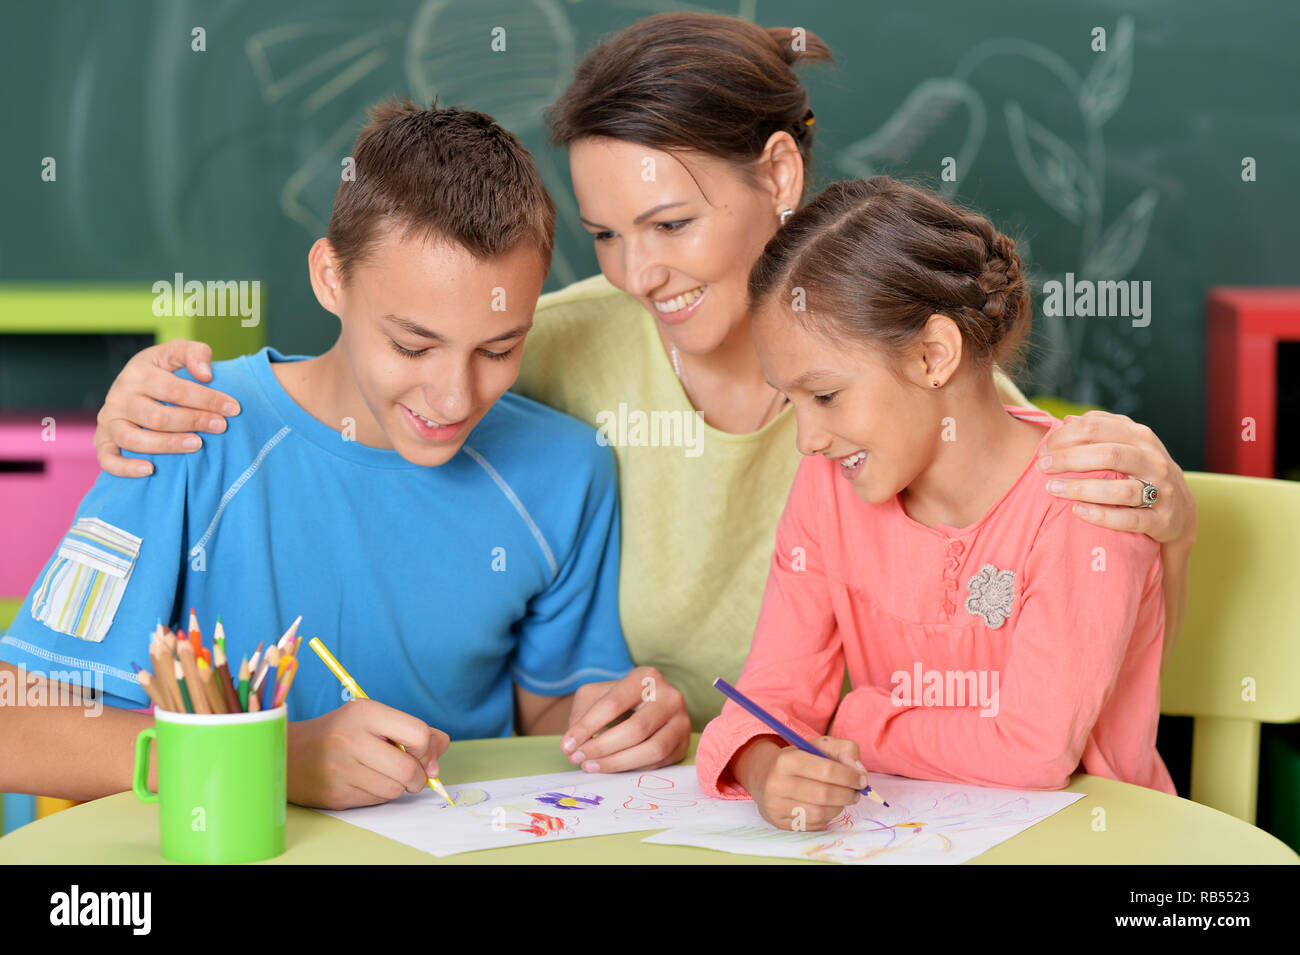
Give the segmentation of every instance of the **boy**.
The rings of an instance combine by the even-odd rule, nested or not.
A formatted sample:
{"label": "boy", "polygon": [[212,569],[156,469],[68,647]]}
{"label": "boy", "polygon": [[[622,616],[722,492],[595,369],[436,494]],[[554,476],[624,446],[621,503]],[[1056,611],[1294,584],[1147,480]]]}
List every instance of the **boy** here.
{"label": "boy", "polygon": [[482,113],[387,103],[375,110],[352,151],[358,175],[340,185],[328,233],[309,250],[309,276],[320,304],[341,319],[339,341],[318,358],[286,358],[272,349],[214,366],[213,384],[239,400],[243,412],[198,455],[153,457],[154,475],[141,481],[102,475],[78,509],[77,523],[39,577],[0,648],[0,676],[33,680],[43,671],[81,671],[80,682],[101,685],[108,707],[94,720],[69,707],[0,707],[0,791],[17,789],[87,799],[128,788],[134,736],[151,718],[129,709],[149,705],[130,664],[144,659],[154,624],[185,622],[193,605],[206,634],[221,613],[232,666],[302,614],[302,634],[319,636],[376,700],[344,703],[337,680],[309,653],[302,657],[289,702],[289,799],[305,805],[345,809],[420,791],[450,739],[565,730],[571,695],[585,683],[623,678],[632,667],[619,624],[617,594],[619,525],[613,457],[585,424],[508,392],[551,256],[556,211],[522,143]]}

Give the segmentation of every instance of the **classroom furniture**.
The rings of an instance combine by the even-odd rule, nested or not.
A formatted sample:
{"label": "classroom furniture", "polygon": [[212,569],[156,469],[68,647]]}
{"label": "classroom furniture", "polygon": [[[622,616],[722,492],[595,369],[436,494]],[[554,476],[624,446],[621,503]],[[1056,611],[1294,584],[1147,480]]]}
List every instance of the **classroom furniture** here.
{"label": "classroom furniture", "polygon": [[[0,599],[22,601],[73,521],[77,507],[98,476],[99,467],[93,442],[95,418],[89,414],[52,412],[48,415],[25,414],[0,416],[0,525],[22,531],[7,536],[7,544],[0,552]],[[12,616],[2,621],[6,628]]]}
{"label": "classroom furniture", "polygon": [[[259,304],[258,324],[245,326],[239,315],[200,315],[178,314],[172,302],[155,309],[160,294],[155,294],[152,282],[78,283],[0,283],[0,335],[35,334],[151,335],[157,343],[178,338],[203,340],[212,346],[214,361],[259,351],[265,343],[266,312],[264,289]],[[174,283],[173,274],[159,279]],[[194,275],[184,280],[211,278]]]}
{"label": "classroom furniture", "polygon": [[1191,558],[1188,605],[1179,641],[1162,670],[1161,713],[1194,717],[1190,798],[1254,824],[1258,791],[1261,724],[1300,722],[1300,596],[1293,557],[1295,533],[1300,524],[1300,483],[1232,475],[1187,472],[1185,476],[1198,502],[1198,536]]}
{"label": "classroom furniture", "polygon": [[[1086,793],[1086,797],[971,861],[982,864],[1182,864],[1300,864],[1300,856],[1273,836],[1234,817],[1188,800],[1108,779],[1079,774],[1066,789]],[[823,864],[735,855],[696,848],[642,844],[648,831],[466,853],[443,860],[311,810],[290,805],[287,820],[287,852],[271,862],[289,864],[400,864],[444,862],[468,864],[624,863],[647,864]],[[157,806],[143,804],[129,791],[87,803],[33,823],[0,839],[0,863],[125,864],[161,864]],[[440,776],[447,784],[573,770],[559,748],[559,736],[457,741],[440,762]],[[697,733],[687,760],[693,760]],[[1104,819],[1105,830],[1094,828]]]}
{"label": "classroom furniture", "polygon": [[[1300,427],[1300,421],[1279,421],[1279,347],[1286,343],[1300,343],[1300,289],[1219,287],[1209,289],[1206,352],[1207,383],[1206,406],[1206,470],[1259,477],[1282,477],[1277,472],[1278,441],[1287,428]],[[1300,462],[1288,461],[1288,468]]]}

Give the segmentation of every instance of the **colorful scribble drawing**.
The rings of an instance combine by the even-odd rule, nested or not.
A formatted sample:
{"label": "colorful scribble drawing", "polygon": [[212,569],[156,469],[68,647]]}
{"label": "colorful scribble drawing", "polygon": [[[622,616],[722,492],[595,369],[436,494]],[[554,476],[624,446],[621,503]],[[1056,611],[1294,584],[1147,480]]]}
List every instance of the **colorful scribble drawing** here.
{"label": "colorful scribble drawing", "polygon": [[454,807],[440,799],[433,804],[436,808],[443,809],[464,808],[482,803],[491,798],[489,793],[484,789],[473,787],[464,787],[462,788],[452,788],[447,791],[455,804]]}
{"label": "colorful scribble drawing", "polygon": [[559,809],[579,809],[594,808],[600,806],[604,797],[597,795],[584,795],[559,792],[549,792],[536,797],[537,802]]}
{"label": "colorful scribble drawing", "polygon": [[558,833],[563,833],[571,829],[563,818],[542,813],[529,811],[526,814],[529,819],[528,823],[520,822],[505,822],[506,827],[517,829],[537,837],[542,837]]}
{"label": "colorful scribble drawing", "polygon": [[607,774],[560,773],[452,786],[456,799],[474,799],[465,810],[430,811],[441,800],[431,791],[404,796],[380,806],[325,813],[439,856],[513,845],[534,845],[587,836],[656,831],[645,842],[694,846],[738,853],[841,863],[897,864],[910,863],[952,864],[968,860],[1083,798],[1080,793],[1016,791],[873,774],[871,783],[891,802],[888,808],[863,800],[847,808],[823,831],[799,832],[778,829],[765,822],[751,800],[714,798],[701,790],[694,766],[675,766],[644,774]]}
{"label": "colorful scribble drawing", "polygon": [[899,852],[921,852],[943,856],[953,853],[958,841],[965,841],[971,833],[991,833],[1007,824],[1035,819],[1026,797],[1011,794],[991,806],[960,791],[924,799],[911,805],[896,801],[888,818],[865,814],[874,810],[878,814],[883,811],[873,805],[869,811],[851,807],[829,825],[827,831],[837,833],[833,838],[813,841],[803,852],[803,857],[819,861],[860,862]]}

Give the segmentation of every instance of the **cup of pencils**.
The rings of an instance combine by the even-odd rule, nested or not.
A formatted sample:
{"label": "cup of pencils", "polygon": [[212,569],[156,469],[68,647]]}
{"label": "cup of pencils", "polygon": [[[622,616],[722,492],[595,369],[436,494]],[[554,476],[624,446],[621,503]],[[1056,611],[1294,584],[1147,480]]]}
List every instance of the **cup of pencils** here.
{"label": "cup of pencils", "polygon": [[[141,801],[159,804],[161,855],[177,862],[228,864],[268,859],[284,853],[287,794],[287,695],[297,669],[298,621],[263,655],[260,645],[252,660],[244,659],[235,680],[225,656],[224,632],[218,620],[212,648],[204,648],[195,613],[191,611],[189,635],[157,625],[149,649],[152,671],[136,665],[138,679],[154,703],[155,725],[142,731],[136,739],[133,790]],[[150,744],[156,748],[158,792],[148,790]]]}

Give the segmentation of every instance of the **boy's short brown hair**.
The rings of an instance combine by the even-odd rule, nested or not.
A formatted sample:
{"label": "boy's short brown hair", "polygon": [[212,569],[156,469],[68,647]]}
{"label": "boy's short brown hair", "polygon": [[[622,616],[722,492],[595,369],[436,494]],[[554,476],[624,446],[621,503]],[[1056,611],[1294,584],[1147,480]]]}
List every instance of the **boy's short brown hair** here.
{"label": "boy's short brown hair", "polygon": [[553,250],[556,210],[529,153],[518,138],[484,113],[456,108],[422,108],[408,101],[389,100],[370,108],[370,122],[360,131],[352,151],[355,179],[344,178],[337,191],[327,235],[337,255],[340,277],[346,282],[353,268],[365,259],[382,227],[399,226],[405,237],[453,241],[480,259],[496,258],[524,242],[535,247],[548,271]]}

